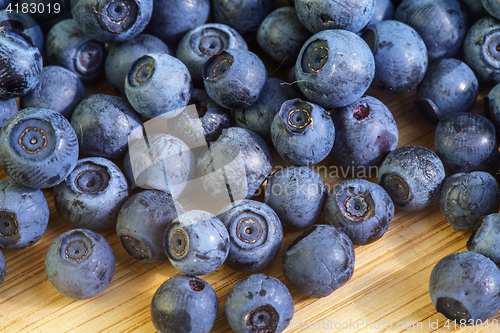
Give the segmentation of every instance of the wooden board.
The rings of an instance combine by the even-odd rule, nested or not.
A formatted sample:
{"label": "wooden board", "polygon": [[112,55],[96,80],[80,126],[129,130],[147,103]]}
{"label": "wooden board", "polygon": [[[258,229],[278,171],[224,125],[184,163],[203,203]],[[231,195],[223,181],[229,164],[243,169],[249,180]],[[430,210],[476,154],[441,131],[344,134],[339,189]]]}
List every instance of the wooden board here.
{"label": "wooden board", "polygon": [[[428,282],[432,267],[443,257],[454,252],[466,250],[465,245],[471,232],[455,232],[442,216],[436,200],[430,207],[418,212],[396,211],[395,217],[388,231],[382,239],[370,245],[356,247],[356,259],[354,275],[348,283],[328,297],[317,299],[309,298],[292,289],[284,278],[281,266],[281,257],[286,248],[301,232],[287,233],[279,255],[262,273],[278,278],[289,287],[295,303],[295,315],[286,332],[376,332],[393,331],[432,332],[438,325],[440,333],[454,329],[444,327],[446,319],[435,311],[428,294]],[[49,245],[60,234],[69,229],[58,216],[55,210],[51,190],[45,191],[50,207],[50,220],[47,230],[42,239],[30,248],[13,252],[4,251],[8,269],[7,278],[0,287],[0,332],[155,332],[150,317],[150,303],[155,290],[171,276],[179,274],[169,263],[155,264],[143,264],[130,258],[120,244],[113,229],[102,233],[111,245],[116,256],[116,269],[111,285],[100,295],[90,300],[72,300],[61,295],[49,284],[44,271],[44,258]],[[399,146],[412,145],[424,146],[434,150],[434,127],[420,117],[414,104],[416,96],[415,91],[397,96],[382,94],[370,89],[368,93],[384,102],[394,114],[400,133]],[[248,275],[233,271],[223,266],[213,273],[202,277],[214,288],[219,299],[219,313],[212,332],[231,332],[223,314],[223,303],[226,295],[236,281]],[[99,92],[114,94],[105,81],[87,89],[88,94]],[[496,315],[487,328],[473,330],[488,332],[498,331],[500,315]],[[484,114],[482,98],[490,87],[485,87],[481,92],[473,112]],[[326,173],[322,175],[330,186],[345,179],[341,178],[331,179]],[[277,164],[284,165],[283,160],[275,154]],[[8,178],[2,170],[0,179]],[[321,164],[328,167],[328,161]]]}

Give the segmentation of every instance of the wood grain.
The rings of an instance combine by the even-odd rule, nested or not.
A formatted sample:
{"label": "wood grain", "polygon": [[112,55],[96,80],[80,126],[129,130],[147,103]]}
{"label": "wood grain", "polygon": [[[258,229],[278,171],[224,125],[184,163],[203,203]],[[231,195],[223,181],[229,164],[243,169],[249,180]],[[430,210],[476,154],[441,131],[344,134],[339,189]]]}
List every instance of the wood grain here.
{"label": "wood grain", "polygon": [[[356,261],[354,275],[348,283],[328,297],[320,299],[311,299],[292,289],[284,278],[281,266],[281,258],[285,249],[301,232],[287,233],[279,255],[262,273],[278,278],[288,286],[295,302],[295,315],[286,332],[400,332],[404,331],[427,332],[437,331],[433,325],[439,324],[439,333],[453,330],[443,327],[447,320],[435,311],[428,293],[428,282],[432,267],[443,257],[454,252],[466,250],[465,245],[471,232],[455,232],[442,216],[436,200],[432,205],[422,211],[412,212],[397,210],[391,226],[382,239],[370,245],[356,247]],[[72,300],[58,294],[48,281],[44,271],[44,256],[52,241],[60,234],[69,229],[58,216],[55,210],[51,190],[45,192],[50,208],[50,221],[46,232],[40,241],[28,249],[12,252],[4,251],[8,269],[7,278],[0,287],[0,332],[155,332],[150,319],[150,303],[155,290],[168,278],[179,273],[169,263],[155,264],[143,264],[130,258],[120,244],[113,229],[102,233],[111,245],[116,256],[116,270],[111,284],[101,295],[89,300]],[[414,104],[416,91],[397,96],[382,94],[370,89],[368,93],[384,102],[394,114],[400,133],[399,146],[410,145],[424,146],[434,150],[434,127],[420,117]],[[231,332],[223,314],[223,303],[226,295],[234,283],[249,274],[235,272],[224,266],[213,273],[202,277],[214,288],[219,299],[219,314],[212,332]],[[87,95],[98,92],[113,94],[108,84],[104,81],[87,88]],[[490,87],[484,87],[473,111],[482,114],[482,98]],[[470,328],[464,331],[496,332],[490,320],[489,328]],[[344,180],[340,178],[333,179],[325,172],[323,178],[331,186]],[[285,165],[282,159],[275,154],[276,165]],[[2,170],[0,179],[8,178]],[[329,162],[322,162],[323,166],[330,166]],[[500,321],[500,314],[493,318]]]}

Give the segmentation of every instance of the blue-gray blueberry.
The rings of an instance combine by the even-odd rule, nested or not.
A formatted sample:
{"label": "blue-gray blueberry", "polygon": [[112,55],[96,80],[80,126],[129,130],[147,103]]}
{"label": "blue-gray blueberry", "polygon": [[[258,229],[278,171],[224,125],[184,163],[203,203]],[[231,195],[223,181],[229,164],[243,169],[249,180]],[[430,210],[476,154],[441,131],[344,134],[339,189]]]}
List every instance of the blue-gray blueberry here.
{"label": "blue-gray blueberry", "polygon": [[489,258],[498,266],[500,263],[500,213],[493,213],[488,215],[480,217],[468,240],[466,245],[468,251],[479,253]]}
{"label": "blue-gray blueberry", "polygon": [[26,13],[32,11],[23,11],[21,6],[16,12],[15,7],[9,11],[5,10],[0,10],[0,26],[7,26],[20,31],[30,37],[32,41],[39,50],[41,52],[43,52],[44,40],[44,36],[42,31],[40,27],[31,15]]}
{"label": "blue-gray blueberry", "polygon": [[5,99],[0,99],[0,128],[16,113],[20,110],[19,109],[17,102],[15,98],[9,98]]}

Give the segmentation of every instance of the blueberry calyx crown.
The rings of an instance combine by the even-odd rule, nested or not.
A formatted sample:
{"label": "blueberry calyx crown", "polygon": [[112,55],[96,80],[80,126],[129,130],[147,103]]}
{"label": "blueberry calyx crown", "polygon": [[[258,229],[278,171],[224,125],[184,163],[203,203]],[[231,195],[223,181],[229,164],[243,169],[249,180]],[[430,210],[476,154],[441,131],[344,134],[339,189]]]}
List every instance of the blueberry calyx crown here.
{"label": "blueberry calyx crown", "polygon": [[94,245],[92,240],[83,232],[77,229],[76,229],[69,232],[66,236],[62,238],[59,247],[59,255],[61,259],[71,262],[76,263],[82,262],[86,259],[92,254]]}
{"label": "blueberry calyx crown", "polygon": [[208,56],[212,56],[218,54],[223,51],[227,49],[229,45],[230,37],[226,32],[217,28],[209,27],[200,30],[194,33],[191,37],[191,47],[196,50],[196,49],[203,54]]}
{"label": "blueberry calyx crown", "polygon": [[134,87],[142,85],[148,82],[153,76],[155,72],[155,61],[153,57],[146,55],[137,59],[132,65],[129,71],[128,78],[128,82],[130,86]]}
{"label": "blueberry calyx crown", "polygon": [[295,134],[301,134],[309,128],[314,129],[314,124],[312,116],[313,107],[310,104],[299,99],[294,99],[296,100],[287,101],[283,104],[279,113],[280,117],[285,121],[288,131]]}
{"label": "blueberry calyx crown", "polygon": [[465,320],[468,322],[471,318],[471,315],[461,302],[449,297],[441,297],[437,299],[436,306],[437,311],[443,314],[447,318],[458,321]]}
{"label": "blueberry calyx crown", "polygon": [[34,154],[46,148],[47,144],[46,132],[42,129],[34,127],[28,127],[23,131],[19,137],[18,142],[22,149],[29,154]]}
{"label": "blueberry calyx crown", "polygon": [[19,229],[17,221],[17,217],[15,213],[7,211],[3,210],[5,211],[0,211],[0,237],[7,239],[13,238],[14,236],[18,234]]}
{"label": "blueberry calyx crown", "polygon": [[276,331],[279,321],[279,315],[273,306],[268,304],[259,307],[250,312],[245,316],[244,320],[244,324],[246,332],[253,333],[271,333]]}
{"label": "blueberry calyx crown", "polygon": [[218,54],[223,50],[225,49],[225,46],[223,41],[219,36],[215,35],[211,35],[207,36],[203,36],[200,41],[199,44],[199,49],[202,53],[210,56]]}
{"label": "blueberry calyx crown", "polygon": [[324,40],[315,40],[310,43],[305,49],[301,61],[301,65],[303,73],[315,74],[321,71],[321,70],[328,61],[329,55],[329,51],[328,42]]}
{"label": "blueberry calyx crown", "polygon": [[75,59],[75,67],[78,73],[82,75],[91,75],[100,68],[103,56],[104,56],[104,51],[102,47],[99,43],[90,41],[81,45],[77,52]]}
{"label": "blueberry calyx crown", "polygon": [[20,156],[30,159],[40,160],[49,156],[55,149],[55,132],[51,125],[45,121],[40,119],[25,119],[16,124],[12,130],[11,137],[11,145],[16,153]]}
{"label": "blueberry calyx crown", "polygon": [[250,217],[245,217],[238,221],[236,228],[236,234],[238,238],[242,241],[246,243],[254,243],[258,241],[262,235],[263,231],[261,226],[259,222],[255,219]]}
{"label": "blueberry calyx crown", "polygon": [[102,2],[100,10],[101,16],[100,22],[107,31],[118,34],[126,31],[132,27],[135,23],[139,14],[139,7],[135,1],[131,0],[108,0]]}
{"label": "blueberry calyx crown", "polygon": [[357,194],[350,197],[346,199],[344,203],[344,207],[347,213],[352,217],[356,219],[361,219],[367,216],[371,210],[370,206],[367,201],[366,197],[362,194]]}
{"label": "blueberry calyx crown", "polygon": [[207,60],[203,66],[203,78],[208,81],[215,81],[224,76],[229,70],[234,62],[234,58],[229,52],[223,51],[218,54],[214,55]]}
{"label": "blueberry calyx crown", "polygon": [[205,287],[205,285],[203,281],[200,279],[194,278],[191,280],[189,280],[189,286],[192,290],[196,292],[203,291]]}
{"label": "blueberry calyx crown", "polygon": [[188,237],[185,231],[181,229],[175,229],[172,233],[170,239],[170,249],[173,254],[174,255],[179,258],[179,259],[187,254],[189,248],[189,244]]}
{"label": "blueberry calyx crown", "polygon": [[96,194],[105,190],[108,188],[111,176],[108,172],[107,168],[101,165],[90,162],[85,162],[77,165],[70,175],[69,180],[74,184],[73,191],[76,192],[92,194]]}
{"label": "blueberry calyx crown", "polygon": [[384,178],[383,182],[385,183],[387,191],[390,194],[391,198],[399,200],[404,201],[408,199],[410,193],[408,185],[402,178],[396,175],[384,175],[385,180]]}
{"label": "blueberry calyx crown", "polygon": [[496,29],[486,35],[483,42],[482,47],[482,51],[483,57],[488,64],[495,68],[500,68],[500,29]]}
{"label": "blueberry calyx crown", "polygon": [[128,254],[134,259],[139,261],[151,259],[152,255],[147,245],[143,242],[133,237],[129,236],[120,236],[120,241],[123,246]]}

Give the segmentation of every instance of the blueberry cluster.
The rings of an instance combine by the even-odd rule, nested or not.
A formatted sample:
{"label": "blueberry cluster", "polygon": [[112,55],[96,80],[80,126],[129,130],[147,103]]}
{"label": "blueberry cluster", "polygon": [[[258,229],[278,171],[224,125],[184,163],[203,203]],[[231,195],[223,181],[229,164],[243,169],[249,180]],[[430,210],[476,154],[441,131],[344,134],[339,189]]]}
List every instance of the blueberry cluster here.
{"label": "blueberry cluster", "polygon": [[[327,297],[348,282],[355,273],[355,247],[378,241],[388,230],[397,209],[414,212],[429,207],[438,196],[442,214],[455,230],[473,230],[465,251],[446,256],[433,268],[428,288],[435,308],[450,320],[487,320],[500,310],[500,186],[489,172],[498,163],[500,123],[500,6],[497,1],[435,0],[295,0],[277,9],[275,0],[95,0],[71,0],[70,9],[50,18],[0,11],[0,165],[10,178],[0,181],[0,248],[13,251],[31,246],[43,236],[49,220],[49,204],[42,190],[51,189],[57,214],[71,229],[55,238],[45,257],[45,275],[56,290],[68,298],[83,299],[99,296],[113,280],[115,253],[99,231],[114,229],[125,252],[134,260],[146,263],[169,262],[182,273],[161,284],[151,302],[151,320],[158,332],[209,332],[216,321],[219,303],[215,290],[200,277],[216,271],[224,264],[234,270],[250,274],[234,284],[224,300],[224,314],[230,327],[237,333],[283,332],[293,319],[294,303],[289,289],[281,280],[259,273],[278,259],[288,285],[309,297]],[[418,111],[435,126],[435,151],[419,146],[398,146],[400,132],[389,107],[374,97],[365,95],[370,87],[383,93],[400,94],[416,89]],[[360,177],[339,182],[329,191],[321,175],[310,167],[320,163],[358,170],[377,169],[377,183]],[[479,83],[496,84],[485,99],[486,117],[470,112],[479,93]],[[105,79],[116,94],[86,94],[85,87]],[[278,258],[287,232],[303,231]],[[6,261],[0,251],[0,284],[6,276]],[[211,203],[203,209],[192,203],[199,194]],[[269,63],[286,68],[273,78]],[[276,158],[289,165],[275,171]],[[264,200],[258,200],[264,186]]]}

